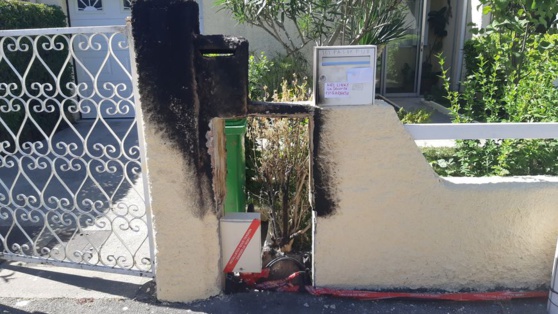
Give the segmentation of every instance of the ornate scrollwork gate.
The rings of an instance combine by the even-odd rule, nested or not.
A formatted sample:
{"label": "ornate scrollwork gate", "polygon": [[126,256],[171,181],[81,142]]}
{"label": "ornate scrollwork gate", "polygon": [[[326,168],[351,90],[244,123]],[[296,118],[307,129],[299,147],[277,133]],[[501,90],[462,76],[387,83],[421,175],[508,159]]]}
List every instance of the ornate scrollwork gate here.
{"label": "ornate scrollwork gate", "polygon": [[0,31],[0,257],[10,260],[17,260],[134,274],[153,277],[153,242],[148,197],[142,160],[144,153],[142,145],[142,128],[138,127],[140,111],[134,107],[135,91],[130,63],[134,58],[129,25],[122,26]]}

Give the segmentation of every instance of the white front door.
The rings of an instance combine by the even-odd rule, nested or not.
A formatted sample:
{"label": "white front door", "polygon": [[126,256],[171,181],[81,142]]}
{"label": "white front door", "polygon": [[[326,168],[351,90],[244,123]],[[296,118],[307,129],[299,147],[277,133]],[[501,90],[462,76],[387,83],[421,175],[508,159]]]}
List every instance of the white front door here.
{"label": "white front door", "polygon": [[125,24],[126,17],[130,16],[130,0],[67,0],[68,2],[69,13],[71,21],[70,22],[72,27],[87,26],[123,25]]}
{"label": "white front door", "polygon": [[[78,84],[82,84],[84,90],[80,92],[82,118],[95,118],[99,115],[105,118],[123,118],[135,116],[132,88],[130,76],[130,62],[126,36],[122,34],[103,33],[87,37],[78,37],[73,44],[76,56],[75,68]],[[126,17],[130,16],[130,0],[67,0],[70,20],[70,26],[75,27],[116,25],[125,25]]]}

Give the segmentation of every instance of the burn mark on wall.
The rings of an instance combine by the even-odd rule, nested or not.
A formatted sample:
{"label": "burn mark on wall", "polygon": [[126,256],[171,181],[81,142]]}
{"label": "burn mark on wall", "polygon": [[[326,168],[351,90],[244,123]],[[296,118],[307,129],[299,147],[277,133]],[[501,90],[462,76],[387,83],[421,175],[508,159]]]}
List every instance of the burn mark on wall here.
{"label": "burn mark on wall", "polygon": [[287,117],[302,116],[313,116],[315,111],[318,107],[309,102],[307,103],[273,103],[254,101],[250,101],[248,104],[248,115],[259,116],[283,116]]}
{"label": "burn mark on wall", "polygon": [[244,39],[219,35],[207,36],[199,35],[199,9],[196,1],[186,0],[137,0],[132,7],[132,21],[138,71],[139,87],[143,112],[153,127],[164,136],[173,147],[180,151],[187,165],[193,168],[196,177],[187,179],[195,180],[198,191],[196,195],[200,218],[209,208],[215,208],[213,191],[211,187],[212,177],[211,158],[207,151],[206,136],[210,130],[210,122],[213,117],[229,118],[246,116],[248,85],[248,43]]}
{"label": "burn mark on wall", "polygon": [[[324,115],[317,107],[307,104],[276,104],[253,102],[248,106],[248,43],[245,39],[220,35],[204,36],[199,33],[198,5],[195,1],[177,0],[137,0],[132,7],[132,19],[142,110],[152,126],[159,132],[181,153],[186,164],[194,170],[195,176],[188,180],[194,180],[198,191],[194,196],[199,209],[197,214],[200,218],[211,208],[217,210],[214,190],[212,186],[214,173],[208,148],[207,137],[212,138],[210,126],[212,118],[233,118],[244,117],[248,114],[290,116],[314,116],[313,151],[313,163],[315,208],[319,217],[334,214],[337,207],[332,166],[327,160],[326,152],[322,151]],[[221,198],[222,191],[217,191],[217,199]]]}
{"label": "burn mark on wall", "polygon": [[210,121],[211,130],[207,135],[207,142],[208,152],[211,156],[213,187],[215,204],[218,217],[224,212],[224,202],[226,194],[226,180],[227,166],[226,149],[225,122],[223,119],[215,118]]}
{"label": "burn mark on wall", "polygon": [[323,127],[327,118],[323,110],[315,110],[314,114],[313,141],[313,171],[314,193],[314,205],[317,216],[322,217],[332,215],[336,212],[338,205],[336,194],[334,175],[333,169],[334,165],[328,156],[327,152],[322,148],[325,141]]}
{"label": "burn mark on wall", "polygon": [[[211,35],[209,36],[195,36],[194,41],[195,50],[194,63],[197,96],[200,104],[199,115],[199,139],[204,142],[211,118],[246,118],[248,97],[248,62],[249,54],[247,41],[242,38],[219,35]],[[205,163],[204,171],[210,178],[212,171],[210,163]],[[200,142],[200,148],[205,144]]]}

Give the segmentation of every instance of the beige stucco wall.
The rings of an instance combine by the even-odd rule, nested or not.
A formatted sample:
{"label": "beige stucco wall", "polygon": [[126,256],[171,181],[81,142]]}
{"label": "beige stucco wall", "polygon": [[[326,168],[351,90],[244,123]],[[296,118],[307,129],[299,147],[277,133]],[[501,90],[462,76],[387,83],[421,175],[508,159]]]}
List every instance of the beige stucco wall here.
{"label": "beige stucco wall", "polygon": [[516,180],[478,179],[455,179],[455,183],[438,177],[430,168],[412,139],[400,123],[391,107],[384,105],[334,108],[326,110],[322,138],[329,139],[321,148],[328,161],[335,165],[332,184],[337,192],[338,208],[333,216],[317,218],[315,240],[315,285],[320,286],[382,289],[405,288],[422,288],[456,290],[470,288],[481,290],[500,287],[515,288],[533,288],[549,282],[558,228],[558,183],[542,178],[533,178],[527,183]]}
{"label": "beige stucco wall", "polygon": [[[218,221],[212,207],[203,218],[193,213],[200,213],[199,205],[193,201],[199,190],[192,179],[195,175],[191,167],[184,162],[179,151],[167,142],[163,135],[147,122],[144,128],[146,145],[148,173],[156,248],[156,267],[157,299],[165,301],[178,301],[182,302],[205,298],[219,294],[221,290],[221,280],[219,266],[220,256]],[[206,200],[206,204],[212,204],[212,200]]]}

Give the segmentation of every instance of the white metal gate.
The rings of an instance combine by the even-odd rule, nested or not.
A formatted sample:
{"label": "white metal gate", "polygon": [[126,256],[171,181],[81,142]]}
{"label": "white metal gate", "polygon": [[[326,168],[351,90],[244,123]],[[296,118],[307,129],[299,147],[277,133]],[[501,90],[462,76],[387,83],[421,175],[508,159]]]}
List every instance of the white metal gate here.
{"label": "white metal gate", "polygon": [[[120,47],[114,44],[111,48],[115,58],[105,59],[106,55],[107,46],[107,41],[97,41],[98,45],[97,49],[77,50],[80,59],[83,63],[83,67],[77,67],[75,75],[77,82],[83,82],[92,87],[93,78],[99,86],[107,82],[123,84],[130,84],[126,71],[122,70],[122,64],[126,69],[130,68],[129,64],[130,60],[127,47]],[[69,18],[73,27],[86,27],[124,24],[126,18],[130,15],[131,1],[127,0],[93,1],[72,0],[68,1]],[[85,69],[93,69],[98,68],[102,65],[103,71],[99,72],[97,77],[92,77]],[[96,112],[82,112],[82,118],[95,118]],[[125,113],[119,113],[119,117],[134,117],[134,111],[130,111]],[[108,118],[115,118],[115,115],[104,115]]]}
{"label": "white metal gate", "polygon": [[[145,172],[142,166],[143,153],[141,120],[136,117],[142,113],[134,107],[134,98],[137,94],[130,65],[123,62],[115,51],[129,51],[128,60],[134,60],[130,27],[118,26],[0,31],[0,254],[2,258],[149,276],[153,276],[154,260],[152,245],[153,241]],[[125,81],[113,82],[100,80],[108,67],[125,73]],[[85,60],[89,51],[104,54],[101,62],[92,67]],[[88,81],[75,81],[76,72],[87,75]],[[85,113],[94,119],[79,119]],[[132,112],[132,118],[121,118]]]}

